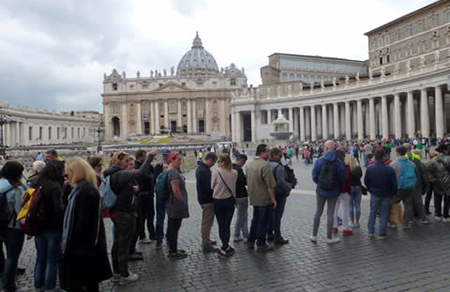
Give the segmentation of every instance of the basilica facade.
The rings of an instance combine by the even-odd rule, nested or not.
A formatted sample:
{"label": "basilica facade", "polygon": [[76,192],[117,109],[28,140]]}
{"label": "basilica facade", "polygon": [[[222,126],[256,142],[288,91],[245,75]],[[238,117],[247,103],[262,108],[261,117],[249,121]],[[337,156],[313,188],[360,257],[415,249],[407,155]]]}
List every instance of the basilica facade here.
{"label": "basilica facade", "polygon": [[227,67],[219,69],[215,59],[209,52],[205,50],[201,40],[197,33],[190,50],[186,52],[179,62],[177,68],[173,67],[168,70],[151,70],[147,76],[138,71],[135,77],[127,77],[126,72],[119,73],[115,68],[109,75],[105,74],[103,84],[103,97],[105,132],[105,139],[123,139],[167,134],[196,135],[210,135],[214,133],[219,137],[231,137],[231,111],[230,107],[232,96],[235,92],[247,87],[247,79],[244,69],[239,69],[233,63]]}

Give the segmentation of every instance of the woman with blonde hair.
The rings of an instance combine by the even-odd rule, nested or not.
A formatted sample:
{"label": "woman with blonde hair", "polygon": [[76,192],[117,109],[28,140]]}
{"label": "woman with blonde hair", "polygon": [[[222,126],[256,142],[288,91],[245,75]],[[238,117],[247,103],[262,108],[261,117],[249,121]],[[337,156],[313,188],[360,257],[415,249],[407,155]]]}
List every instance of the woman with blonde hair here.
{"label": "woman with blonde hair", "polygon": [[77,157],[68,160],[65,165],[65,172],[66,180],[73,188],[68,198],[69,202],[65,213],[63,227],[63,235],[61,247],[60,278],[60,288],[69,291],[82,291],[95,292],[99,291],[98,284],[102,281],[111,278],[112,274],[108,258],[105,231],[101,214],[101,200],[97,185],[96,174],[88,162],[81,158]]}
{"label": "woman with blonde hair", "polygon": [[345,162],[350,168],[350,179],[351,187],[350,202],[349,206],[350,210],[349,209],[350,221],[349,226],[352,227],[359,228],[360,226],[359,219],[360,221],[361,211],[362,184],[361,183],[362,171],[361,167],[357,163],[355,157],[352,155],[346,155]]}
{"label": "woman with blonde hair", "polygon": [[237,171],[232,168],[232,163],[229,154],[218,154],[218,169],[213,172],[211,178],[211,189],[213,189],[214,210],[218,224],[219,234],[223,246],[218,251],[218,257],[228,257],[234,254],[235,250],[229,245],[230,233],[230,227],[235,207],[236,182],[238,176]]}

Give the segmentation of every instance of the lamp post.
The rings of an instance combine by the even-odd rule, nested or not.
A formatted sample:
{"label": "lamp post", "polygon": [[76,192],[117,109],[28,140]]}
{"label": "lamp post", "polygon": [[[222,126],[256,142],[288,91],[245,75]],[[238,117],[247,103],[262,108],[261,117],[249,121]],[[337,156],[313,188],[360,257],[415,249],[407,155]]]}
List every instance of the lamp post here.
{"label": "lamp post", "polygon": [[5,156],[6,154],[6,147],[4,144],[4,137],[3,126],[6,124],[10,123],[10,117],[6,115],[3,114],[2,107],[0,107],[0,156]]}
{"label": "lamp post", "polygon": [[101,134],[104,130],[104,127],[102,126],[102,122],[100,122],[97,129],[96,130],[96,131],[98,135],[98,143],[97,152],[101,152],[102,151],[101,140]]}

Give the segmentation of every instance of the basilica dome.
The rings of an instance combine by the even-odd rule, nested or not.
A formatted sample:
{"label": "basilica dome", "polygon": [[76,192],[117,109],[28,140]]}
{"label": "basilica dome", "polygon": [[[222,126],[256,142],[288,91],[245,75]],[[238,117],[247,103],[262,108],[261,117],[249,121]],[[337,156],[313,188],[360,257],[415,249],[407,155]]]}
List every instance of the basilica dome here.
{"label": "basilica dome", "polygon": [[177,70],[178,75],[191,71],[195,70],[208,71],[211,73],[218,73],[219,71],[217,64],[213,56],[207,51],[203,48],[201,39],[199,37],[197,32],[196,36],[193,42],[193,45],[190,51],[187,52],[181,59],[178,65]]}

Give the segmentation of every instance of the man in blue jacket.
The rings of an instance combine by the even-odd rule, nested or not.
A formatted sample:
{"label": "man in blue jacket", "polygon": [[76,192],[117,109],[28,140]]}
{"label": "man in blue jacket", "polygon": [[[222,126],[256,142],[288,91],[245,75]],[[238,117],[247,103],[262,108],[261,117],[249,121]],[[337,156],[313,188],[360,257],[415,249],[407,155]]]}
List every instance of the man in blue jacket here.
{"label": "man in blue jacket", "polygon": [[215,242],[210,240],[210,232],[214,222],[214,208],[213,191],[211,188],[211,172],[210,168],[217,162],[217,156],[214,152],[210,152],[204,156],[201,164],[197,167],[196,172],[196,185],[199,205],[200,203],[202,210],[202,224],[201,228],[202,240],[202,247],[204,252],[217,252],[217,249],[212,246]]}
{"label": "man in blue jacket", "polygon": [[332,244],[340,241],[338,237],[332,237],[332,231],[334,216],[335,205],[336,205],[342,184],[346,181],[346,174],[344,162],[339,160],[335,151],[336,149],[336,145],[334,141],[328,140],[324,146],[324,154],[323,158],[316,160],[312,173],[313,180],[317,185],[316,192],[317,206],[314,221],[313,233],[310,237],[311,242],[317,242],[317,236],[320,223],[320,219],[326,202],[328,203],[327,216],[327,243]]}
{"label": "man in blue jacket", "polygon": [[371,194],[370,201],[370,211],[368,225],[368,232],[371,238],[374,234],[376,217],[378,208],[381,212],[379,235],[381,239],[387,238],[387,224],[389,217],[391,197],[395,195],[397,191],[397,178],[394,169],[383,162],[386,154],[383,150],[379,149],[374,152],[375,163],[367,168],[364,181],[367,188]]}

